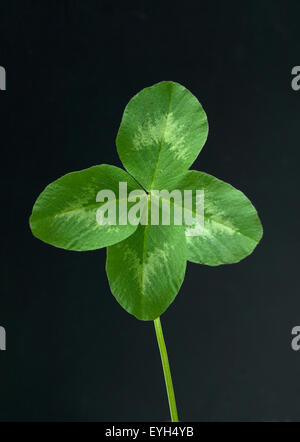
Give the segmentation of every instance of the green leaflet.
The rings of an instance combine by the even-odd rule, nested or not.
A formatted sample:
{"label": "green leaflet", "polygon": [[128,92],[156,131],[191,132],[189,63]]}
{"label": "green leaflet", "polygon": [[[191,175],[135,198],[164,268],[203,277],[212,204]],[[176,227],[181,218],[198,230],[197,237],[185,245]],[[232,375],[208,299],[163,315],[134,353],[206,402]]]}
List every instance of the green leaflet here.
{"label": "green leaflet", "polygon": [[178,83],[165,81],[148,88],[144,89],[131,99],[125,109],[116,142],[119,155],[124,166],[142,185],[147,190],[162,189],[167,176],[180,174],[189,168],[198,155],[206,140],[208,132],[208,124],[206,115],[201,105],[194,95]]}
{"label": "green leaflet", "polygon": [[[78,251],[92,250],[108,246],[123,240],[133,233],[137,227],[132,225],[99,225],[96,220],[97,209],[104,203],[96,202],[97,193],[103,189],[109,189],[113,191],[118,199],[119,191],[119,182],[127,182],[128,192],[141,188],[125,171],[114,166],[106,165],[99,165],[77,172],[66,174],[46,187],[35,203],[30,220],[30,225],[33,235],[45,242],[60,248]],[[128,208],[134,203],[128,203]],[[118,209],[116,218],[118,221]]]}
{"label": "green leaflet", "polygon": [[[240,191],[228,184],[206,173],[195,171],[189,171],[180,177],[170,180],[167,187],[174,189],[185,190],[204,190],[204,232],[199,236],[186,236],[187,248],[187,257],[189,261],[214,266],[239,262],[242,259],[251,254],[254,249],[262,237],[263,232],[261,223],[255,209],[247,197]],[[193,215],[195,215],[195,192],[193,192]]]}
{"label": "green leaflet", "polygon": [[116,299],[127,312],[132,314],[141,320],[153,320],[161,315],[173,301],[177,294],[184,279],[186,267],[186,244],[183,226],[154,226],[150,225],[144,226],[140,225],[135,233],[124,241],[107,248],[107,257],[106,270],[111,290]]}

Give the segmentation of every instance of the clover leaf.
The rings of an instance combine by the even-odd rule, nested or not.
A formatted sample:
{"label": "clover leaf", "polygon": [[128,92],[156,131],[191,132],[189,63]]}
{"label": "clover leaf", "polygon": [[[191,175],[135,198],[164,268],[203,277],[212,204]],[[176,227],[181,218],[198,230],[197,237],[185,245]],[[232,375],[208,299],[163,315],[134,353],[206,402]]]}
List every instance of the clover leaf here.
{"label": "clover leaf", "polygon": [[[252,252],[262,237],[262,227],[255,208],[243,193],[230,185],[208,174],[189,169],[204,145],[208,134],[208,124],[206,115],[201,105],[194,95],[179,83],[163,81],[143,90],[131,99],[125,109],[116,140],[118,153],[127,172],[119,168],[104,164],[80,171],[67,174],[47,186],[37,199],[30,218],[30,225],[33,235],[51,245],[69,250],[84,251],[107,247],[107,257],[106,270],[111,291],[122,307],[137,318],[143,320],[154,320],[164,371],[172,420],[178,419],[170,371],[159,317],[174,300],[184,279],[187,260],[197,263],[213,266],[238,262]],[[193,216],[193,224],[188,224],[184,215],[181,223],[171,221],[167,224],[162,222],[164,197],[161,193],[155,203],[156,191],[171,192],[192,191],[192,200],[188,208],[184,206],[184,199],[169,198],[172,216],[179,207]],[[202,189],[204,197],[203,219],[197,218],[197,189]],[[156,203],[158,210],[158,221],[151,223]],[[125,186],[131,197],[121,193],[120,183]],[[190,234],[194,228],[200,228],[201,234]],[[139,213],[138,222],[128,222]]]}
{"label": "clover leaf", "polygon": [[38,198],[34,206],[30,221],[31,230],[35,236],[45,242],[57,247],[69,250],[84,251],[102,248],[123,240],[134,232],[138,227],[130,224],[124,225],[99,225],[96,221],[96,212],[105,202],[96,201],[97,193],[103,189],[108,189],[118,194],[119,182],[126,182],[130,190],[141,189],[131,176],[121,169],[114,166],[104,165],[94,166],[84,170],[67,174],[47,186]]}
{"label": "clover leaf", "polygon": [[122,162],[127,171],[135,177],[147,191],[165,188],[166,177],[175,176],[180,174],[188,169],[197,157],[207,138],[208,130],[208,124],[206,115],[201,105],[194,95],[178,83],[170,82],[162,82],[143,90],[131,99],[125,109],[116,142],[119,155]]}

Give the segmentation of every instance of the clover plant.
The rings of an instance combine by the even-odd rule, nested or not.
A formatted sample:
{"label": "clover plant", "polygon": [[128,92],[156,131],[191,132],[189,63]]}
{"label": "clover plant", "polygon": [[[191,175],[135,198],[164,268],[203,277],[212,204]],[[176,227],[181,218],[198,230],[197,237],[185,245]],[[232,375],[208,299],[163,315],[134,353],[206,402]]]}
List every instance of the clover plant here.
{"label": "clover plant", "polygon": [[[30,225],[33,235],[47,243],[60,248],[76,251],[86,251],[107,247],[106,272],[112,294],[123,308],[138,319],[154,322],[164,373],[172,421],[178,421],[175,399],[168,359],[160,321],[160,317],[174,300],[184,280],[187,261],[212,266],[239,262],[252,252],[262,237],[262,227],[255,208],[242,192],[209,174],[189,169],[204,145],[208,134],[208,124],[206,115],[200,103],[192,93],[178,83],[164,81],[142,90],[131,99],[125,109],[116,140],[117,150],[126,171],[114,166],[103,164],[67,174],[48,185],[36,200],[30,219]],[[195,192],[202,189],[204,198],[202,234],[192,235],[183,215],[180,223],[173,221],[163,224],[162,218],[164,194],[156,193],[162,191],[171,193],[175,189],[183,193],[187,190],[193,191],[192,204],[186,209],[194,215],[194,228],[198,223]],[[183,200],[169,199],[172,215],[178,206],[184,209]],[[150,223],[155,198],[159,213],[158,222]],[[138,196],[130,198],[120,195],[120,183],[126,184],[126,191]],[[128,222],[128,212],[135,211],[139,221],[144,215],[144,222]],[[112,211],[114,222],[105,222],[104,213]],[[104,209],[99,221],[97,214],[100,208]],[[105,197],[98,196],[103,189]]]}

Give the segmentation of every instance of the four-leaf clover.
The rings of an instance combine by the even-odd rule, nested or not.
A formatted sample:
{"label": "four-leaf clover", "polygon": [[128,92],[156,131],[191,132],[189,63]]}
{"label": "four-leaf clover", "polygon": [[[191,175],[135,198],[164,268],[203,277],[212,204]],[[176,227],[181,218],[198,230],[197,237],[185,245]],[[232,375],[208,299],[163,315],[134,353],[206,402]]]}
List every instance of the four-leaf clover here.
{"label": "four-leaf clover", "polygon": [[[200,103],[187,89],[175,82],[161,82],[143,90],[131,99],[124,112],[116,142],[119,155],[127,172],[119,168],[108,165],[99,165],[77,172],[70,173],[53,182],[41,193],[34,206],[30,221],[33,234],[44,242],[69,250],[84,251],[107,247],[107,274],[112,292],[120,304],[130,313],[143,320],[152,320],[161,315],[175,298],[184,279],[187,260],[212,266],[238,262],[252,252],[262,236],[262,227],[255,209],[244,194],[220,180],[203,172],[188,170],[205,143],[208,132],[207,117]],[[119,182],[126,182],[129,190],[142,189],[148,192],[164,189],[194,190],[204,189],[204,232],[198,236],[185,236],[185,226],[119,225],[99,225],[96,221],[96,211],[104,202],[96,202],[96,194],[102,189],[110,189],[118,195]]]}
{"label": "four-leaf clover", "polygon": [[[106,271],[112,293],[125,310],[142,320],[156,320],[158,337],[160,324],[156,319],[165,311],[175,298],[184,279],[187,261],[213,266],[238,262],[252,252],[262,237],[262,227],[256,210],[244,194],[230,185],[208,174],[189,169],[204,145],[208,135],[208,124],[206,115],[201,105],[194,95],[178,83],[164,81],[143,90],[131,99],[125,109],[116,141],[118,153],[126,171],[110,165],[100,165],[65,175],[47,186],[37,199],[30,220],[31,230],[36,237],[49,244],[69,250],[84,251],[107,247],[107,258]],[[177,188],[181,191],[202,189],[204,193],[204,229],[200,236],[187,236],[188,226],[171,224],[167,225],[148,225],[121,223],[101,225],[96,221],[96,212],[104,203],[95,199],[101,189],[111,189],[117,196],[120,182],[127,183],[128,192],[135,190],[144,190],[149,208],[152,191],[165,189],[169,191]],[[134,203],[127,201],[129,209]],[[173,408],[173,419],[177,416]],[[192,211],[196,210],[193,203]]]}

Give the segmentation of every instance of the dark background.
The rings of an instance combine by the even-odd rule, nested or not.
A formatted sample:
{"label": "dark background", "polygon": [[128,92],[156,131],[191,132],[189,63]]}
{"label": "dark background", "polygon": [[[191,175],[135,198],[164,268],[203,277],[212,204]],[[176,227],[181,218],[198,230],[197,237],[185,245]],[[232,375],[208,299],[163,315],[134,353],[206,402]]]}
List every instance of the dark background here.
{"label": "dark background", "polygon": [[239,264],[212,268],[189,263],[184,284],[178,296],[162,318],[181,420],[295,420],[300,418],[300,353],[291,350],[291,328],[300,324],[299,268],[299,131],[300,93],[291,89],[291,68],[300,64],[299,18],[300,6],[298,1],[137,1],[14,1],[0,2],[0,64],[7,70],[7,91],[0,91],[1,198],[1,272],[0,323],[7,331],[7,351],[0,351],[0,420],[169,420],[168,405],[153,324],[139,321],[125,312],[111,295],[105,272],[105,250],[81,253],[63,251],[40,242],[31,235],[27,221],[35,199],[45,186],[65,173],[102,163],[121,165],[115,147],[115,139],[124,107],[132,96],[143,88],[162,80],[173,80],[182,83],[198,97],[208,115],[211,130],[206,145],[193,166],[228,182],[245,192],[257,208],[264,226],[264,238],[253,254]]}

